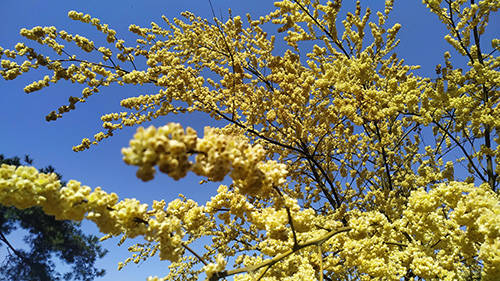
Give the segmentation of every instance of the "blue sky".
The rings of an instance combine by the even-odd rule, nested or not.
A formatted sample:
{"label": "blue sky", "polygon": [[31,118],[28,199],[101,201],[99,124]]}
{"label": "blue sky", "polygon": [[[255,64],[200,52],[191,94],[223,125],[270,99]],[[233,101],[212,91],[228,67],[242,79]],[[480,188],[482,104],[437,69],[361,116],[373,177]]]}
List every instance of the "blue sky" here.
{"label": "blue sky", "polygon": [[[76,179],[92,187],[100,186],[110,192],[116,192],[121,198],[134,197],[148,204],[154,199],[173,200],[180,192],[202,203],[215,193],[216,186],[197,185],[198,179],[192,176],[177,182],[159,174],[154,181],[144,183],[135,177],[136,168],[125,165],[121,159],[120,149],[127,145],[136,128],[130,128],[117,132],[115,136],[84,152],[76,153],[70,149],[84,137],[89,137],[100,130],[100,115],[110,112],[119,111],[119,101],[124,97],[148,93],[144,87],[111,87],[94,96],[58,121],[47,123],[44,118],[47,113],[66,103],[70,95],[78,96],[82,86],[66,83],[61,83],[27,95],[22,90],[27,83],[42,78],[44,74],[33,73],[12,81],[0,81],[0,102],[2,109],[0,116],[0,152],[8,157],[27,154],[34,158],[37,168],[52,164],[65,179]],[[37,25],[53,26],[78,34],[96,34],[91,26],[70,20],[66,15],[69,10],[89,13],[107,23],[125,38],[133,38],[126,30],[131,23],[147,27],[152,20],[160,24],[162,14],[170,18],[177,17],[183,11],[187,10],[203,17],[212,17],[208,0],[179,1],[167,0],[148,0],[144,1],[122,0],[88,0],[84,1],[68,0],[23,0],[21,5],[19,0],[2,0],[2,23],[0,27],[0,46],[11,49],[21,38],[18,31],[24,27],[30,28]],[[435,65],[442,62],[442,52],[450,49],[442,40],[445,30],[434,15],[429,14],[421,1],[397,1],[391,21],[403,24],[400,34],[401,43],[397,51],[410,64],[422,64],[421,74],[433,75]],[[116,247],[117,239],[107,241],[104,245],[111,252],[97,264],[107,270],[106,276],[98,280],[104,281],[119,280],[143,280],[150,275],[166,275],[168,264],[153,258],[148,262],[139,266],[133,264],[117,272],[117,263],[128,257],[127,246]],[[272,10],[272,1],[246,1],[212,0],[217,16],[227,17],[227,9],[231,7],[233,15],[250,13],[256,18]],[[218,125],[200,113],[181,116],[168,116],[154,122],[157,126],[170,122],[179,122],[185,126],[190,126],[202,133],[204,125]],[[382,0],[364,0],[362,6],[381,7]],[[83,227],[90,233],[98,234],[97,229],[86,222]]]}

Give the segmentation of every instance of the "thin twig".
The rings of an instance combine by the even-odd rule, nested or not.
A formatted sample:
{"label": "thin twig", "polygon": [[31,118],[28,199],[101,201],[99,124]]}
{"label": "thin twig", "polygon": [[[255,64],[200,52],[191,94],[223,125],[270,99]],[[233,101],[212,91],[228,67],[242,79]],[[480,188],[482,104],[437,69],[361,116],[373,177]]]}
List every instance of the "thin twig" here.
{"label": "thin twig", "polygon": [[181,245],[190,252],[199,260],[205,265],[208,265],[208,263],[199,255],[193,250],[189,247],[183,243]]}
{"label": "thin twig", "polygon": [[320,29],[331,39],[344,54],[348,58],[350,58],[349,54],[347,52],[337,38],[335,37],[327,30],[326,29],[304,6],[296,0],[292,1],[294,2],[307,14],[309,18],[311,18]]}

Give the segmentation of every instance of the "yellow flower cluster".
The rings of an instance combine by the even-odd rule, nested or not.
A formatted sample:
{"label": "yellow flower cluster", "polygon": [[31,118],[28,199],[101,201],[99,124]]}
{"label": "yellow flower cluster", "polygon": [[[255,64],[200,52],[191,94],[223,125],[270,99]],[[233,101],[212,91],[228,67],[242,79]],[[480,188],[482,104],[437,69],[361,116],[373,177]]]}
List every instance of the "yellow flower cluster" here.
{"label": "yellow flower cluster", "polygon": [[273,187],[282,186],[285,182],[287,171],[285,165],[276,162],[271,160],[264,162],[265,158],[265,152],[262,146],[258,145],[249,145],[247,140],[241,137],[227,136],[221,135],[214,130],[205,127],[204,138],[197,141],[196,150],[201,152],[196,155],[196,161],[191,169],[197,174],[205,176],[214,181],[221,181],[228,172],[234,183],[244,194],[267,196]]}
{"label": "yellow flower cluster", "polygon": [[[73,10],[72,10],[68,12],[68,17],[74,20],[80,21],[84,23],[91,23],[94,27],[95,25],[96,29],[103,33],[107,35],[107,39],[106,37],[108,43],[113,43],[116,39],[115,34],[116,36],[116,31],[112,29],[111,30],[107,24],[101,24],[100,20],[96,18],[92,18],[89,14],[85,14],[77,12]],[[109,57],[112,55],[110,54],[107,56]]]}
{"label": "yellow flower cluster", "polygon": [[14,62],[7,60],[1,60],[0,65],[1,63],[2,68],[7,69],[9,69],[3,73],[2,74],[3,78],[7,80],[12,80],[14,79],[21,74],[20,68],[18,64]]}
{"label": "yellow flower cluster", "polygon": [[[122,234],[130,238],[142,236],[147,240],[159,243],[159,258],[174,261],[180,258],[182,253],[181,242],[184,232],[181,228],[181,221],[175,216],[169,216],[167,211],[164,207],[165,203],[157,202],[153,203],[152,209],[148,209],[148,204],[142,204],[135,199],[125,199],[118,202],[118,196],[114,193],[108,194],[98,187],[93,192],[89,186],[82,186],[78,181],[70,180],[66,186],[62,187],[55,174],[47,174],[39,173],[35,168],[22,166],[18,167],[3,164],[0,168],[0,203],[7,206],[14,206],[21,209],[37,206],[41,206],[44,212],[55,217],[60,220],[71,220],[80,221],[84,218],[91,220],[98,226],[101,232],[114,236]],[[177,208],[169,206],[169,211],[174,212]],[[195,220],[194,214],[189,217]]]}
{"label": "yellow flower cluster", "polygon": [[[205,128],[205,136],[201,139],[197,138],[196,131],[188,127],[185,132],[179,123],[170,123],[157,129],[152,126],[146,129],[140,127],[130,142],[130,147],[121,149],[126,164],[138,166],[137,176],[145,182],[154,178],[155,166],[162,172],[177,180],[185,176],[190,170],[198,175],[206,177],[212,181],[222,181],[228,173],[240,191],[246,194],[268,196],[273,187],[284,185],[287,172],[285,166],[274,161],[265,161],[265,152],[262,146],[258,145],[251,146],[244,138],[222,135],[209,127]],[[196,154],[194,163],[189,160],[189,156]]]}
{"label": "yellow flower cluster", "polygon": [[216,263],[211,263],[203,267],[203,270],[207,276],[207,279],[210,280],[215,273],[222,272],[224,269],[227,263],[227,262],[224,258],[224,257],[219,254],[216,258]]}
{"label": "yellow flower cluster", "polygon": [[185,176],[191,165],[188,160],[188,153],[193,153],[196,145],[197,134],[192,128],[187,128],[185,133],[180,124],[171,123],[158,129],[151,126],[147,129],[139,128],[130,143],[130,147],[122,149],[123,159],[128,165],[140,166],[136,176],[145,181],[153,179],[155,171],[155,166],[158,166],[160,171],[167,174],[175,179],[179,179]]}
{"label": "yellow flower cluster", "polygon": [[[325,252],[322,260],[317,258],[314,247],[304,248],[301,252],[283,259],[268,272],[269,280],[278,280],[305,273],[296,266],[306,266],[311,265],[315,268],[323,264],[323,268],[331,272],[339,278],[348,276],[362,280],[382,279],[387,280],[400,280],[410,271],[423,278],[445,280],[462,280],[474,273],[471,265],[480,261],[483,265],[482,280],[496,280],[500,268],[498,240],[500,233],[500,200],[485,184],[479,187],[452,181],[450,184],[443,184],[428,192],[421,189],[412,193],[409,199],[409,204],[400,218],[393,220],[383,212],[377,211],[364,212],[359,210],[347,211],[350,231],[332,237],[319,243]],[[280,239],[271,236],[261,243],[261,251],[268,255],[277,256],[291,248],[294,243],[289,232]],[[262,225],[271,225],[270,232],[274,226],[283,231],[282,225],[286,224],[286,214],[268,209],[261,216]],[[318,222],[312,221],[307,232],[314,236],[301,235],[296,227],[297,235],[300,245],[319,237],[325,237],[326,231]],[[247,256],[240,261],[248,268],[262,263],[262,258]],[[238,275],[236,280],[252,280],[256,275]],[[293,219],[298,222],[302,212],[293,212]],[[264,251],[273,248],[273,252]],[[281,222],[275,223],[279,217]],[[317,271],[312,271],[314,277]]]}

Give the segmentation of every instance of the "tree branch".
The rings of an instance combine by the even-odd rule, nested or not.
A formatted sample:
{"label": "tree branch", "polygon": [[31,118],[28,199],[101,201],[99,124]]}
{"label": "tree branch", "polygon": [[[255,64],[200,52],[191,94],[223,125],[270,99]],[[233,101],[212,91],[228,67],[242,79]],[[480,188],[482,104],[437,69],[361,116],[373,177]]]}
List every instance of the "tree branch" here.
{"label": "tree branch", "polygon": [[214,281],[230,276],[241,273],[250,272],[254,272],[259,269],[266,266],[271,266],[289,256],[299,251],[304,248],[314,245],[320,245],[328,240],[335,235],[345,232],[349,231],[353,228],[349,227],[344,227],[339,229],[331,231],[325,235],[315,239],[309,241],[299,245],[296,249],[291,249],[285,252],[263,262],[259,264],[254,265],[222,272],[218,272],[211,277],[210,281]]}
{"label": "tree branch", "polygon": [[336,37],[335,37],[322,25],[321,24],[298,0],[293,0],[293,2],[297,4],[308,16],[308,17],[312,19],[319,28],[331,39],[334,43],[344,54],[347,58],[350,58],[349,54],[342,45]]}
{"label": "tree branch", "polygon": [[381,145],[382,151],[382,156],[384,164],[386,176],[387,176],[388,186],[389,190],[393,190],[392,177],[391,178],[390,168],[388,163],[387,156],[384,145],[382,143],[381,135],[376,121],[374,121],[374,125],[376,130],[376,134],[378,138]]}
{"label": "tree branch", "polygon": [[[487,167],[486,167],[488,178],[488,183],[493,191],[497,190],[496,189],[496,179],[498,175],[494,173],[493,164],[491,155],[487,154],[486,157]],[[475,42],[478,61],[479,61],[481,65],[485,65],[484,64],[483,58],[480,46],[480,38],[479,33],[477,29],[477,25],[473,27],[473,34]],[[486,148],[491,149],[491,129],[489,125],[483,124],[485,128],[484,135],[485,133],[485,144]],[[483,83],[482,87],[483,95],[483,101],[486,107],[488,104],[489,98],[488,91]],[[475,4],[474,0],[470,0],[471,4]],[[474,15],[474,20],[477,15]]]}
{"label": "tree branch", "polygon": [[481,179],[482,180],[485,182],[487,182],[487,181],[481,173],[477,167],[474,163],[473,160],[469,154],[459,141],[456,138],[452,136],[450,132],[444,128],[435,120],[431,121],[435,124],[446,134],[456,143],[468,160],[470,165],[471,165]]}

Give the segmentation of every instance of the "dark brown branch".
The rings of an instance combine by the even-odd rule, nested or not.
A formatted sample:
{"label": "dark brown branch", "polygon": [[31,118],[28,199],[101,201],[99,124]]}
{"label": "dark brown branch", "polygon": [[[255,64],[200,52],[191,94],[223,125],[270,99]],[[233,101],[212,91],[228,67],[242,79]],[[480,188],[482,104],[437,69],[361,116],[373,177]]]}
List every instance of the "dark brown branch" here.
{"label": "dark brown branch", "polygon": [[0,231],[0,241],[4,242],[13,253],[21,259],[26,261],[26,257],[20,252],[16,250],[13,246],[7,239],[3,233],[3,232]]}
{"label": "dark brown branch", "polygon": [[[491,155],[487,154],[486,156],[487,168],[488,183],[494,192],[496,188],[496,179],[498,175],[494,173],[493,164]],[[480,46],[480,38],[478,30],[477,25],[473,27],[473,34],[476,47],[476,53],[478,60],[480,64],[484,65],[483,57]],[[491,130],[490,125],[484,124],[485,129],[484,133],[485,141],[485,146],[489,149],[491,149]],[[482,87],[483,95],[483,102],[487,107],[489,99],[488,91],[483,83]],[[470,0],[471,4],[475,4],[474,0]],[[473,19],[475,19],[475,14]]]}
{"label": "dark brown branch", "polygon": [[299,246],[296,233],[293,222],[292,216],[289,208],[287,206],[285,207],[287,214],[289,223],[291,227],[293,236],[294,242],[293,248],[295,249]]}
{"label": "dark brown branch", "polygon": [[382,242],[385,244],[389,245],[393,245],[402,247],[406,247],[409,245],[403,244],[405,243],[393,242]]}
{"label": "dark brown branch", "polygon": [[460,142],[447,130],[440,125],[438,121],[433,120],[432,122],[435,124],[456,143],[466,157],[468,159],[469,163],[476,172],[481,179],[482,180],[485,182],[487,182],[487,181],[481,173],[477,167],[474,163],[473,160],[469,154]]}
{"label": "dark brown branch", "polygon": [[376,130],[376,134],[378,138],[381,145],[383,162],[384,162],[385,172],[387,177],[388,185],[389,190],[393,190],[392,178],[391,176],[389,164],[388,165],[387,153],[386,153],[384,145],[382,144],[382,140],[379,128],[376,121],[374,121],[374,125]]}
{"label": "dark brown branch", "polygon": [[2,232],[0,230],[0,241],[4,242],[11,251],[18,257],[26,263],[26,265],[30,267],[31,268],[35,265],[32,260],[28,259],[22,252],[20,252],[13,247]]}
{"label": "dark brown branch", "polygon": [[456,25],[453,18],[453,10],[451,5],[452,3],[452,1],[445,1],[448,3],[449,7],[450,15],[449,19],[454,32],[458,40],[460,45],[472,63],[474,60],[472,56],[467,48],[464,44],[460,35],[459,30],[457,30]]}
{"label": "dark brown branch", "polygon": [[[337,209],[341,204],[340,198],[334,187],[333,183],[324,170],[321,166],[314,158],[309,152],[306,144],[301,141],[300,145],[302,146],[303,153],[305,157],[308,162],[316,181],[324,194],[334,209]],[[331,195],[326,189],[326,187],[316,169],[317,169],[321,172],[323,176],[330,186],[330,188],[334,196],[334,199]]]}
{"label": "dark brown branch", "polygon": [[334,43],[344,54],[347,58],[350,58],[349,54],[347,52],[337,38],[330,33],[324,26],[320,24],[318,20],[298,1],[297,0],[293,0],[293,2],[297,4],[308,16],[308,17],[312,19],[315,23]]}
{"label": "dark brown branch", "polygon": [[251,129],[238,122],[234,120],[233,120],[216,109],[212,110],[222,118],[232,123],[248,132],[253,134],[258,137],[268,142],[284,148],[286,148],[293,151],[298,152],[301,154],[304,153],[299,149],[294,147],[274,140],[264,136],[259,133],[253,129]]}
{"label": "dark brown branch", "polygon": [[182,247],[186,249],[190,252],[199,260],[205,265],[208,265],[208,263],[200,256],[193,250],[189,247],[183,243],[182,242]]}
{"label": "dark brown branch", "polygon": [[[287,211],[288,220],[289,224],[290,224],[293,236],[294,242],[293,248],[296,249],[294,248],[298,247],[298,242],[297,237],[294,226],[291,213],[288,207],[288,206],[285,205],[286,213]],[[279,196],[283,198],[283,195],[277,186],[272,187],[275,189]]]}

